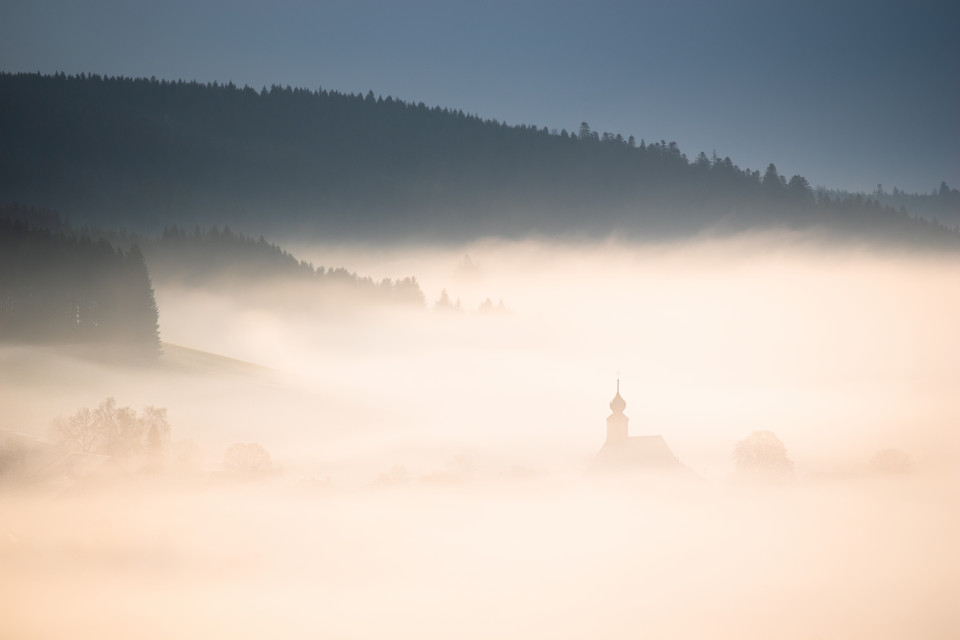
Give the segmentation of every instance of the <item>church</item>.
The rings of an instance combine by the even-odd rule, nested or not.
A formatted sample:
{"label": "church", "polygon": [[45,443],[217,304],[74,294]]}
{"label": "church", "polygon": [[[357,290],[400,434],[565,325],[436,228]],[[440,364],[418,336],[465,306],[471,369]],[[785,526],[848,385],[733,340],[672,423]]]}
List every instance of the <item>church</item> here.
{"label": "church", "polygon": [[618,378],[616,395],[609,404],[612,413],[606,420],[606,440],[593,462],[593,469],[607,471],[690,471],[677,459],[661,435],[652,435],[630,436],[628,430],[629,419],[624,413],[627,404],[620,394],[620,387]]}

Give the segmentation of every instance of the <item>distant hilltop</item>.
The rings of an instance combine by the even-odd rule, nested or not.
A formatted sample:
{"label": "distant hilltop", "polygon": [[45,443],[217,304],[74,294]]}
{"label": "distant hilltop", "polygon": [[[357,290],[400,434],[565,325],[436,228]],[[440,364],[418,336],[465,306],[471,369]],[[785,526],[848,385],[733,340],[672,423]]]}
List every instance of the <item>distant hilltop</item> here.
{"label": "distant hilltop", "polygon": [[[960,247],[960,234],[947,224],[913,218],[909,211],[881,205],[878,198],[815,190],[803,176],[781,176],[772,162],[763,170],[739,168],[730,158],[700,153],[691,159],[673,143],[593,131],[586,121],[571,131],[507,124],[462,112],[380,96],[274,86],[260,90],[226,84],[61,74],[0,74],[0,200],[56,209],[77,223],[157,232],[167,225],[228,224],[247,233],[296,233],[325,237],[447,239],[466,240],[481,236],[515,237],[542,234],[602,236],[614,233],[643,238],[677,238],[710,231],[724,233],[761,228],[820,229],[835,236],[928,246]],[[960,201],[960,193],[944,185],[947,202]]]}

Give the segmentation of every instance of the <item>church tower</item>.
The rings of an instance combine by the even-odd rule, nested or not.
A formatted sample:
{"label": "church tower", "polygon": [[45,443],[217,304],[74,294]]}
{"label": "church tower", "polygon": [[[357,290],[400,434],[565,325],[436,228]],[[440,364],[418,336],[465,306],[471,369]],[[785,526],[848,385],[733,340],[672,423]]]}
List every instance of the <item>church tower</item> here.
{"label": "church tower", "polygon": [[618,376],[616,396],[608,403],[612,412],[607,418],[607,432],[606,441],[594,459],[592,468],[601,471],[640,472],[670,472],[679,473],[690,478],[697,477],[688,468],[681,464],[660,435],[628,436],[628,419],[624,412],[626,404],[620,393]]}
{"label": "church tower", "polygon": [[619,393],[619,377],[617,383],[617,392],[615,396],[608,405],[613,413],[606,419],[607,425],[607,432],[606,445],[626,445],[628,438],[628,418],[623,412],[626,406],[626,403]]}

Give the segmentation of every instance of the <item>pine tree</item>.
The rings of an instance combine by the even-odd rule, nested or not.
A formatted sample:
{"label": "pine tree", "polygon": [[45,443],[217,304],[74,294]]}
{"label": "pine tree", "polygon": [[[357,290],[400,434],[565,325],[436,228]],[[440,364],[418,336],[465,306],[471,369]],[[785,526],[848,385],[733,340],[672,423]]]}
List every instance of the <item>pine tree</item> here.
{"label": "pine tree", "polygon": [[148,359],[156,359],[160,353],[160,343],[158,319],[159,316],[152,285],[143,256],[138,246],[134,245],[124,257],[123,281],[120,289],[121,299],[118,307],[122,310],[118,319],[122,322],[122,341],[132,348],[140,355]]}

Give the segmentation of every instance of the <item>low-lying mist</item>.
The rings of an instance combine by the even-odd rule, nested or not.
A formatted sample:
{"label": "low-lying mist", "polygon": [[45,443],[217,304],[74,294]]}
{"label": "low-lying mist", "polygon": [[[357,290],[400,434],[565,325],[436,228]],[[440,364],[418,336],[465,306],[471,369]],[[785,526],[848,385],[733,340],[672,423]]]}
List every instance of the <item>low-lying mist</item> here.
{"label": "low-lying mist", "polygon": [[[122,366],[51,348],[0,345],[0,430],[52,441],[52,422],[111,397],[125,407],[165,406],[173,442],[190,439],[200,455],[188,473],[172,469],[102,473],[44,483],[0,483],[0,599],[9,604],[0,635],[13,637],[690,638],[950,638],[960,632],[960,616],[951,602],[960,587],[960,516],[957,512],[960,409],[960,257],[821,246],[810,236],[755,236],[654,245],[621,242],[480,241],[460,247],[286,245],[296,257],[382,279],[415,276],[427,299],[425,308],[356,305],[345,290],[323,299],[291,282],[264,279],[242,290],[154,283],[165,352],[158,366]],[[668,477],[592,475],[590,462],[602,444],[618,375],[632,435],[660,435],[696,478],[680,483]],[[733,446],[758,430],[776,433],[793,464],[791,477],[768,483],[737,472]],[[243,479],[224,468],[224,451],[235,442],[260,444],[271,456],[273,472]],[[876,464],[879,451],[897,451],[896,469]]]}

